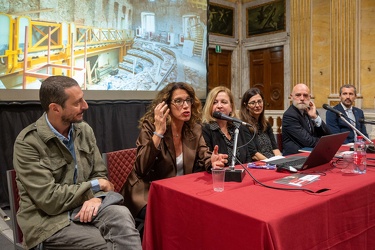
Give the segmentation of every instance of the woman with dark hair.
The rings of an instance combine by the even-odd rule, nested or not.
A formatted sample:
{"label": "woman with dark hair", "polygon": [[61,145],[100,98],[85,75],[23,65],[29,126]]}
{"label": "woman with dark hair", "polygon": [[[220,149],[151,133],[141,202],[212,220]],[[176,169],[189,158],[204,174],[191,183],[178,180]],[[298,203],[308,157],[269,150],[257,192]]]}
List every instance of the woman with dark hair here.
{"label": "woman with dark hair", "polygon": [[223,120],[217,119],[212,115],[216,111],[228,116],[236,118],[235,108],[233,95],[229,89],[223,86],[219,86],[212,89],[208,94],[203,111],[203,135],[208,147],[212,150],[215,146],[219,146],[219,152],[228,155],[228,162],[232,163],[233,150],[235,130],[237,126],[239,130],[237,143],[236,158],[235,162],[246,163],[251,162],[256,151],[252,139],[252,135],[248,129],[243,125],[237,124]]}
{"label": "woman with dark hair", "polygon": [[217,148],[211,153],[206,145],[202,134],[201,117],[201,101],[196,97],[194,89],[189,84],[181,82],[170,83],[159,92],[146,113],[140,120],[140,133],[136,143],[137,147],[137,156],[134,168],[121,191],[125,200],[125,204],[129,209],[135,218],[144,219],[146,210],[149,188],[152,181],[191,173],[206,170],[212,167],[223,167],[227,160],[227,155],[219,154]]}
{"label": "woman with dark hair", "polygon": [[255,160],[263,160],[275,156],[279,156],[282,154],[278,148],[274,134],[271,126],[265,117],[264,112],[264,96],[258,88],[251,88],[244,93],[241,102],[240,115],[240,119],[254,126],[249,128],[251,132],[256,134],[255,140],[255,144],[257,151],[253,158]]}

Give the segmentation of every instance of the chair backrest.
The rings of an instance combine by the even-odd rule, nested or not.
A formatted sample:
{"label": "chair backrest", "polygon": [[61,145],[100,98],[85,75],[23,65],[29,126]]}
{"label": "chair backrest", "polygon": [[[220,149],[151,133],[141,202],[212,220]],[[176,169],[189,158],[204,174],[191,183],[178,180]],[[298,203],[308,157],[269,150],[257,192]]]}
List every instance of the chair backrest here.
{"label": "chair backrest", "polygon": [[132,148],[126,149],[110,152],[104,153],[102,155],[108,171],[108,178],[114,185],[115,192],[119,192],[125,183],[128,176],[133,169],[136,158],[137,152],[137,148]]}
{"label": "chair backrest", "polygon": [[276,137],[277,144],[280,151],[281,153],[283,150],[282,138],[282,134],[281,132],[275,135]]}
{"label": "chair backrest", "polygon": [[7,170],[6,174],[7,174],[8,189],[11,213],[12,226],[13,232],[13,237],[15,248],[16,249],[23,249],[22,245],[23,239],[23,235],[21,230],[17,222],[16,215],[19,208],[19,204],[20,198],[17,185],[16,182],[16,171],[14,170]]}

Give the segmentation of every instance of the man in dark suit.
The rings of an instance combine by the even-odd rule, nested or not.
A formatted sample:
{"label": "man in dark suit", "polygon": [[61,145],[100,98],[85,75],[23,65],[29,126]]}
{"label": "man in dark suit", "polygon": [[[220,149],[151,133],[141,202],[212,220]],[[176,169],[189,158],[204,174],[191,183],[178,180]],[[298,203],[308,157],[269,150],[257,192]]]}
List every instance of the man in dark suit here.
{"label": "man in dark suit", "polygon": [[283,153],[284,157],[286,155],[298,153],[298,150],[304,147],[309,147],[313,148],[316,144],[321,136],[330,134],[330,130],[318,114],[315,104],[309,99],[311,98],[309,89],[305,84],[301,83],[296,85],[295,86],[291,94],[292,104],[283,114],[282,123],[282,131]]}
{"label": "man in dark suit", "polygon": [[[339,111],[344,114],[344,118],[357,128],[357,129],[367,137],[368,137],[367,131],[364,123],[360,123],[359,120],[364,118],[364,114],[362,110],[353,106],[354,102],[356,98],[356,90],[355,86],[349,84],[345,84],[340,89],[340,98],[341,102],[335,106],[333,108]],[[327,110],[326,117],[326,121],[329,128],[332,133],[337,133],[349,131],[350,133],[344,142],[345,143],[350,143],[354,142],[357,135],[352,128],[337,115],[333,112]]]}

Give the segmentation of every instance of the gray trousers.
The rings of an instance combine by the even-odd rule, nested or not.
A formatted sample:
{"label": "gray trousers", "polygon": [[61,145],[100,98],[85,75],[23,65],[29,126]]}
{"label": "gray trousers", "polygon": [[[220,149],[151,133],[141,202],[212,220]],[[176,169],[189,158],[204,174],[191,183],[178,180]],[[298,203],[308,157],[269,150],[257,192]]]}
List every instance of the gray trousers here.
{"label": "gray trousers", "polygon": [[139,233],[135,227],[135,222],[129,210],[125,206],[117,205],[110,205],[102,210],[92,222],[90,223],[71,222],[70,225],[57,232],[43,243],[43,249],[67,249],[71,250],[86,249],[115,250],[113,249],[130,250],[135,249],[140,250],[142,249],[140,237]]}

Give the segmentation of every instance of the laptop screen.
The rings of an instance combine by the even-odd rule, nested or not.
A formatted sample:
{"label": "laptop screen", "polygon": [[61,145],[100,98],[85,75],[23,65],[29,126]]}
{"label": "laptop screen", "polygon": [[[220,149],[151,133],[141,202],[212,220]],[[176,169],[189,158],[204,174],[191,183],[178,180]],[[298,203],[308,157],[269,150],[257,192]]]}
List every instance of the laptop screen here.
{"label": "laptop screen", "polygon": [[333,158],[347,137],[350,132],[344,132],[342,133],[334,134],[323,136],[321,137],[316,145],[312,150],[308,157],[298,155],[271,161],[268,161],[269,164],[274,164],[276,165],[281,164],[287,166],[289,162],[291,163],[299,160],[299,166],[292,165],[299,170],[304,170],[316,167],[330,162]]}

